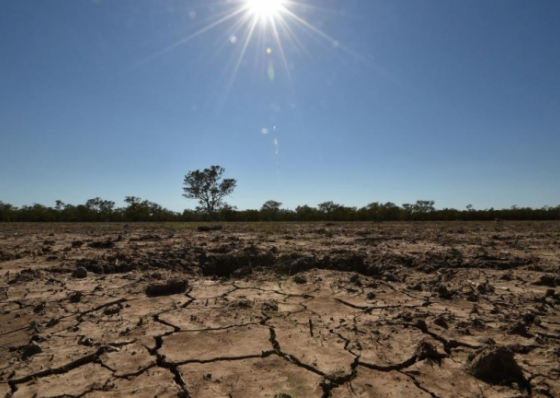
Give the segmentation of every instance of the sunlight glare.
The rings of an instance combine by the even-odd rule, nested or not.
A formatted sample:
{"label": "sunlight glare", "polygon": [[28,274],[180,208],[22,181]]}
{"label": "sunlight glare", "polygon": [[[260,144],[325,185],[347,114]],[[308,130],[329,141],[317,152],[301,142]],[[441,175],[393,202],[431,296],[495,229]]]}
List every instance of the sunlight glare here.
{"label": "sunlight glare", "polygon": [[268,19],[272,18],[276,16],[283,10],[284,6],[285,0],[245,0],[247,8],[252,14],[261,19]]}

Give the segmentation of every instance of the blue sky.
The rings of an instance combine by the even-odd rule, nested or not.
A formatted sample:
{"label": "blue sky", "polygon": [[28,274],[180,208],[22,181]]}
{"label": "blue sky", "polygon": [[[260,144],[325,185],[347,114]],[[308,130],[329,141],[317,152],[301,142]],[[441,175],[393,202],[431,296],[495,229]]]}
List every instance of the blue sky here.
{"label": "blue sky", "polygon": [[238,186],[228,202],[241,208],[259,208],[269,198],[282,202],[285,208],[331,200],[349,206],[363,206],[372,201],[408,203],[421,199],[435,200],[437,208],[473,206],[478,209],[493,207],[560,205],[560,1],[473,0],[463,1],[285,0],[280,11],[270,18],[259,18],[247,41],[255,17],[244,0],[58,0],[3,0],[0,5],[0,200],[19,206],[36,202],[52,206],[57,198],[76,205],[96,196],[123,204],[124,197],[134,195],[177,211],[197,205],[181,196],[184,174],[216,164],[226,167],[226,177],[238,179]]}

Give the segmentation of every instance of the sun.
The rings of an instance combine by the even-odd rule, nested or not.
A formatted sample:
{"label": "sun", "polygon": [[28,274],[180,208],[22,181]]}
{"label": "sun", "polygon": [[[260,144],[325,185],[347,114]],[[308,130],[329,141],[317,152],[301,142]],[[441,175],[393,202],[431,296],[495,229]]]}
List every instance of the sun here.
{"label": "sun", "polygon": [[279,15],[284,8],[285,0],[245,0],[246,6],[248,11],[255,16],[261,19],[268,19],[273,18]]}

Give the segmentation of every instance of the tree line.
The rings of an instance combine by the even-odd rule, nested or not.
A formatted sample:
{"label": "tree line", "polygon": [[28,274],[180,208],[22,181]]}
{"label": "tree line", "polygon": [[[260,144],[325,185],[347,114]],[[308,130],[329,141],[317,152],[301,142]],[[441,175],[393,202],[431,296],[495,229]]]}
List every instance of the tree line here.
{"label": "tree line", "polygon": [[129,195],[125,199],[126,207],[115,207],[115,202],[97,197],[78,205],[68,204],[59,200],[51,207],[38,204],[19,207],[0,201],[0,222],[182,222],[220,221],[229,222],[244,222],[277,221],[291,222],[304,221],[444,221],[465,220],[490,221],[498,219],[503,220],[560,220],[560,206],[552,207],[535,208],[513,206],[507,209],[493,209],[475,210],[470,206],[464,210],[449,208],[435,209],[433,200],[419,200],[412,204],[397,205],[391,202],[382,203],[373,202],[363,207],[351,207],[329,201],[320,203],[316,206],[302,205],[292,209],[284,209],[281,202],[271,200],[264,203],[260,209],[239,210],[233,206],[224,204],[210,214],[199,209],[186,209],[182,213],[169,210],[156,203]]}
{"label": "tree line", "polygon": [[242,222],[277,221],[293,222],[302,221],[449,221],[462,220],[466,221],[515,220],[560,220],[560,206],[552,207],[546,206],[538,209],[513,206],[508,209],[491,209],[477,210],[469,204],[464,211],[452,208],[436,209],[434,200],[418,200],[414,203],[405,203],[400,206],[390,202],[383,203],[373,202],[363,207],[351,207],[329,201],[323,202],[314,207],[307,205],[298,206],[294,209],[284,209],[281,202],[274,200],[266,201],[260,209],[239,210],[225,202],[224,198],[232,193],[236,186],[237,180],[229,178],[224,180],[225,169],[220,166],[212,166],[208,169],[191,171],[184,178],[183,196],[188,199],[198,200],[199,205],[193,210],[187,209],[180,213],[166,209],[156,203],[133,196],[126,196],[124,200],[127,206],[117,208],[114,201],[105,200],[98,197],[87,200],[85,204],[73,205],[57,200],[54,207],[49,207],[39,204],[19,208],[0,200],[0,222],[189,222],[212,221]]}

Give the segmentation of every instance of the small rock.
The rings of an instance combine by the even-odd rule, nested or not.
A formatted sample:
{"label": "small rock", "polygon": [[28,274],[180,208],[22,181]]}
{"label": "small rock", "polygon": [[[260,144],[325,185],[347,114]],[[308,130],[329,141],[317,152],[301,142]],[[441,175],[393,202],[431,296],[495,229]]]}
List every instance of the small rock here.
{"label": "small rock", "polygon": [[534,285],[539,285],[543,286],[554,287],[560,285],[560,277],[556,277],[555,275],[542,275],[539,279],[538,281],[534,282]]}
{"label": "small rock", "polygon": [[448,329],[448,324],[445,318],[445,317],[440,315],[434,320],[434,324],[435,324],[445,329]]}
{"label": "small rock", "polygon": [[44,302],[34,307],[33,312],[37,314],[43,312],[46,306],[46,303]]}
{"label": "small rock", "polygon": [[78,248],[82,246],[83,244],[83,242],[78,240],[79,241],[73,241],[71,244],[72,248]]}
{"label": "small rock", "polygon": [[355,274],[353,274],[349,281],[355,285],[359,287],[363,286],[362,285],[362,283],[360,279],[359,275]]}
{"label": "small rock", "polygon": [[298,274],[293,277],[293,281],[298,284],[303,284],[307,283],[307,280],[305,276],[301,275]]}
{"label": "small rock", "polygon": [[87,269],[81,266],[74,271],[74,277],[81,279],[85,278],[88,276],[88,272]]}
{"label": "small rock", "polygon": [[525,324],[522,322],[520,322],[516,324],[510,329],[509,334],[514,334],[519,335],[523,337],[529,338],[533,337],[533,335],[529,333],[527,329]]}
{"label": "small rock", "polygon": [[42,353],[43,351],[42,347],[36,342],[32,341],[27,347],[25,350],[22,355],[22,359],[24,360],[30,357],[39,353]]}
{"label": "small rock", "polygon": [[108,316],[113,315],[119,313],[122,307],[118,305],[114,305],[116,306],[110,306],[106,308],[105,309],[103,313]]}
{"label": "small rock", "polygon": [[75,292],[69,296],[69,301],[72,303],[76,303],[80,302],[83,295],[82,293],[78,291],[79,292]]}
{"label": "small rock", "polygon": [[449,291],[449,289],[444,284],[440,284],[437,289],[437,293],[440,298],[445,299],[451,299],[453,295],[453,292]]}

